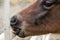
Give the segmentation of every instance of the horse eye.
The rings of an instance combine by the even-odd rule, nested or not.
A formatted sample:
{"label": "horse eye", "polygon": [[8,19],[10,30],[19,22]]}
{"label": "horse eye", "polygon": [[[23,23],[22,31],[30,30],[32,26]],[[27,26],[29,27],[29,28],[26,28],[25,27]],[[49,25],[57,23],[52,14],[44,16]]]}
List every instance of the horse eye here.
{"label": "horse eye", "polygon": [[52,7],[54,7],[52,6],[56,3],[54,2],[45,1],[43,2],[42,3],[43,7],[48,9]]}

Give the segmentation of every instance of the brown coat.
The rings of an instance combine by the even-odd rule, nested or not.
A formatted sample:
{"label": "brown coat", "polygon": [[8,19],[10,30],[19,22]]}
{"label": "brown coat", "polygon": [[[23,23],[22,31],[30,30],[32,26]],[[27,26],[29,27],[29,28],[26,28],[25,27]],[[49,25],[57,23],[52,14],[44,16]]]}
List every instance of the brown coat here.
{"label": "brown coat", "polygon": [[[49,9],[48,7],[46,8],[44,8],[44,6],[42,6],[41,2],[42,4],[41,0],[37,0],[37,1],[27,8],[20,12],[16,15],[14,16],[17,16],[18,20],[22,20],[21,27],[19,24],[18,27],[21,28],[21,31],[18,36],[23,37],[23,35],[26,36],[38,35],[52,33],[59,33],[60,35],[60,0],[57,0],[56,3],[57,4],[53,4],[54,6]],[[53,1],[51,0],[45,0],[48,1]]]}

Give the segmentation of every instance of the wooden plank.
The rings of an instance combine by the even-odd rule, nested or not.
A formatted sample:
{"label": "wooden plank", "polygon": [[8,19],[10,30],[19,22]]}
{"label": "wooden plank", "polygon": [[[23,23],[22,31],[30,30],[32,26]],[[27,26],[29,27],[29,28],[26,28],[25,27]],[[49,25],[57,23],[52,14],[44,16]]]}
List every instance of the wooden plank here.
{"label": "wooden plank", "polygon": [[3,24],[4,22],[5,32],[5,40],[10,40],[10,25],[9,22],[10,24],[9,19],[10,21],[9,17],[10,9],[9,11],[10,7],[10,0],[4,0],[4,12],[3,17],[4,21]]}

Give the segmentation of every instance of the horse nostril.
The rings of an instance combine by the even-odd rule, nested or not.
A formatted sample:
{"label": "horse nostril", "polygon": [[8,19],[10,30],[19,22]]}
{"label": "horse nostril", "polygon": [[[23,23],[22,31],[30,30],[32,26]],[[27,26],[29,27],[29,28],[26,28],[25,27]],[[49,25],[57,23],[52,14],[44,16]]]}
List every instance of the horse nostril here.
{"label": "horse nostril", "polygon": [[10,25],[13,26],[18,24],[18,20],[15,16],[13,17],[12,17],[10,21]]}

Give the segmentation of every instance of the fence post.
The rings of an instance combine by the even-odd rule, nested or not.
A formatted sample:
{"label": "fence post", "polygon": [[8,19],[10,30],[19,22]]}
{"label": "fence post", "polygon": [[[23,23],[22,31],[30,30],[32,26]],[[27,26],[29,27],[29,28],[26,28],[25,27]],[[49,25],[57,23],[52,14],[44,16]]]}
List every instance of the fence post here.
{"label": "fence post", "polygon": [[4,0],[4,12],[3,17],[4,21],[3,24],[4,22],[5,32],[4,30],[5,36],[5,40],[10,40],[10,24],[9,20],[10,16],[9,18],[10,8],[10,0]]}

